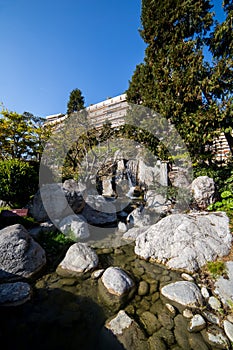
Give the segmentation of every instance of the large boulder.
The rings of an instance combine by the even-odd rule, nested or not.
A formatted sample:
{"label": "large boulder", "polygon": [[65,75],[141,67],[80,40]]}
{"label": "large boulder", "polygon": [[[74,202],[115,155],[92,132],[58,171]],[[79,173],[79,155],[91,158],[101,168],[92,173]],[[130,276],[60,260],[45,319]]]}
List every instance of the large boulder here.
{"label": "large boulder", "polygon": [[30,211],[31,215],[39,222],[44,222],[49,220],[49,219],[53,222],[66,216],[81,212],[84,206],[84,200],[82,194],[79,190],[78,184],[73,180],[66,180],[63,184],[59,183],[48,184],[41,186],[40,190],[35,194]]}
{"label": "large boulder", "polygon": [[207,176],[200,176],[193,180],[193,181],[191,185],[191,190],[194,201],[194,204],[200,209],[205,210],[210,204],[214,203],[215,199],[216,190],[215,185],[215,183],[213,179]]}
{"label": "large boulder", "polygon": [[90,272],[98,266],[99,261],[98,256],[93,249],[89,247],[86,243],[76,243],[71,245],[66,254],[64,258],[57,268],[57,273],[62,276],[80,276],[88,272]]}
{"label": "large boulder", "polygon": [[151,259],[164,264],[173,269],[180,269],[189,272],[197,271],[200,267],[204,265],[209,261],[214,261],[217,257],[221,257],[228,254],[231,248],[232,236],[229,229],[229,220],[225,212],[208,213],[204,212],[202,213],[180,214],[170,215],[162,219],[157,223],[148,228],[145,232],[140,234],[136,240],[135,253],[139,256],[145,259]]}
{"label": "large boulder", "polygon": [[46,262],[45,252],[41,246],[36,242],[34,240],[23,226],[19,224],[9,226],[1,230],[0,231],[0,279],[9,279],[23,277],[27,278],[32,276],[42,269]]}
{"label": "large boulder", "polygon": [[216,279],[215,284],[215,288],[214,293],[219,296],[223,304],[231,308],[232,308],[233,298],[233,261],[229,261],[225,263],[226,269],[226,274],[223,275],[225,276],[218,276]]}

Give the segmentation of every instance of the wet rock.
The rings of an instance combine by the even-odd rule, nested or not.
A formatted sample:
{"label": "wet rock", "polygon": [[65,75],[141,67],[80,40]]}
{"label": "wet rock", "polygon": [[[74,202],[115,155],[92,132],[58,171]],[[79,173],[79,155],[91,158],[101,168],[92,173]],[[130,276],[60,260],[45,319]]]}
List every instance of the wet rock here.
{"label": "wet rock", "polygon": [[181,214],[172,214],[162,219],[157,223],[153,225],[144,232],[139,235],[136,239],[135,253],[142,258],[147,259],[151,259],[164,264],[173,269],[181,269],[191,273],[198,270],[201,266],[205,265],[208,261],[213,261],[219,256],[223,256],[228,254],[230,250],[232,240],[232,236],[229,229],[229,220],[225,212],[208,213],[202,212],[201,213]]}
{"label": "wet rock", "polygon": [[232,343],[233,341],[233,323],[229,322],[228,320],[224,320],[223,324],[224,328],[224,330],[227,336]]}
{"label": "wet rock", "polygon": [[148,311],[146,311],[141,314],[140,319],[141,324],[143,325],[145,329],[149,336],[156,332],[161,328],[161,324],[158,319],[155,315]]}
{"label": "wet rock", "polygon": [[149,291],[149,284],[145,281],[141,281],[139,284],[138,291],[138,295],[143,296],[147,295]]}
{"label": "wet rock", "polygon": [[73,240],[76,241],[80,239],[85,239],[89,237],[90,235],[88,225],[85,219],[82,215],[71,215],[62,219],[59,223],[59,228],[62,233]]}
{"label": "wet rock", "polygon": [[43,268],[46,262],[46,258],[44,249],[33,239],[25,228],[19,224],[9,226],[1,230],[0,231],[0,279],[9,279],[21,277],[31,277]]}
{"label": "wet rock", "polygon": [[131,318],[121,309],[116,316],[111,320],[106,322],[105,326],[102,332],[102,339],[104,339],[105,349],[121,349],[130,350],[134,349],[141,350],[147,350],[148,348],[147,341],[145,335],[136,322]]}
{"label": "wet rock", "polygon": [[30,300],[32,292],[31,288],[29,284],[24,282],[17,282],[13,283],[8,283],[0,284],[0,306],[17,306],[23,304],[27,301]]}
{"label": "wet rock", "polygon": [[204,319],[201,315],[197,314],[195,315],[194,315],[190,321],[188,326],[188,330],[191,332],[198,332],[205,328],[206,324],[205,320]]}
{"label": "wet rock", "polygon": [[98,281],[99,293],[100,297],[105,304],[109,307],[116,312],[125,305],[127,301],[131,299],[135,291],[135,284],[131,277],[123,270],[118,267],[110,267],[105,270],[102,276]]}
{"label": "wet rock", "polygon": [[228,339],[220,328],[213,326],[212,326],[207,329],[204,329],[201,333],[206,342],[210,345],[218,349],[229,349],[230,344]]}
{"label": "wet rock", "polygon": [[209,350],[209,348],[206,343],[205,343],[203,338],[201,334],[197,333],[191,333],[189,336],[189,343],[191,347],[191,349],[196,350]]}
{"label": "wet rock", "polygon": [[203,301],[201,293],[197,285],[192,282],[184,281],[180,281],[172,283],[171,283],[165,286],[161,289],[161,294],[170,300],[187,307],[197,308],[203,305]]}
{"label": "wet rock", "polygon": [[220,321],[219,317],[215,315],[215,314],[208,311],[203,311],[203,315],[207,320],[208,321],[213,324],[220,325]]}
{"label": "wet rock", "polygon": [[98,257],[94,250],[84,243],[74,243],[68,250],[64,258],[57,268],[57,273],[62,276],[70,276],[68,275],[79,276],[87,272],[91,271],[98,266],[98,261],[99,263]]}
{"label": "wet rock", "polygon": [[173,332],[170,330],[168,330],[162,327],[162,328],[158,329],[160,330],[158,331],[153,335],[155,335],[160,339],[161,339],[168,345],[168,349],[171,348],[172,344],[173,346],[175,342],[175,338]]}
{"label": "wet rock", "polygon": [[159,338],[155,333],[154,335],[153,335],[148,339],[149,349],[152,350],[165,350],[167,349],[166,345],[163,340]]}
{"label": "wet rock", "polygon": [[187,330],[187,322],[185,318],[181,315],[177,315],[174,320],[175,323],[175,327],[174,332],[175,338],[179,346],[183,349],[187,350],[191,350],[191,348],[189,342],[189,334]]}

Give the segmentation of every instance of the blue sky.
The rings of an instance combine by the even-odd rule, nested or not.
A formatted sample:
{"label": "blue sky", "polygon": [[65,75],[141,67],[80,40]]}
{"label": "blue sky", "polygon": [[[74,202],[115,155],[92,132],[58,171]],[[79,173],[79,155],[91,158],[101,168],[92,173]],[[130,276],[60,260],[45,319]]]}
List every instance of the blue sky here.
{"label": "blue sky", "polygon": [[[86,106],[120,94],[126,90],[136,65],[143,61],[145,46],[139,34],[141,4],[141,0],[28,0],[0,0],[0,40],[1,44],[0,65],[0,100],[8,110],[12,110],[21,113],[27,111],[42,117],[50,114],[65,113],[70,92],[77,87],[81,90],[85,99]],[[216,14],[219,20],[223,20],[223,13],[221,7],[221,0],[214,0]]]}

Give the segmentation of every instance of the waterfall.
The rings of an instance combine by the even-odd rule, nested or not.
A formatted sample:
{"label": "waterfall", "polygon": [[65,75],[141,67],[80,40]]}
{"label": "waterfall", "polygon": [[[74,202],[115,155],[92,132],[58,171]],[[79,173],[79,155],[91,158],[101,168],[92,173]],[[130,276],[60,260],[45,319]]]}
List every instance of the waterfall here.
{"label": "waterfall", "polygon": [[128,197],[132,199],[136,198],[134,196],[134,192],[135,186],[133,186],[133,183],[131,177],[130,171],[127,169],[126,168],[126,173],[129,186],[129,190],[127,194],[125,195]]}

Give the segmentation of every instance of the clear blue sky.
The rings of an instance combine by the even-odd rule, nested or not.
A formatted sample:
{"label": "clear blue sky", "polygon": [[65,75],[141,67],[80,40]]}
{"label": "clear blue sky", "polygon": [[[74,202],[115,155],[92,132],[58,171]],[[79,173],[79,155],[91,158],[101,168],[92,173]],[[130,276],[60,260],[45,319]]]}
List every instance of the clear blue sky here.
{"label": "clear blue sky", "polygon": [[[12,110],[21,113],[28,111],[35,115],[44,117],[50,114],[65,113],[70,92],[77,87],[81,90],[85,99],[85,105],[99,102],[110,96],[112,97],[120,94],[126,90],[136,65],[143,61],[145,46],[139,34],[141,4],[141,0],[0,0],[0,41],[1,45],[0,62],[0,100],[8,110]],[[216,14],[219,20],[223,19],[221,0],[214,0]]]}

